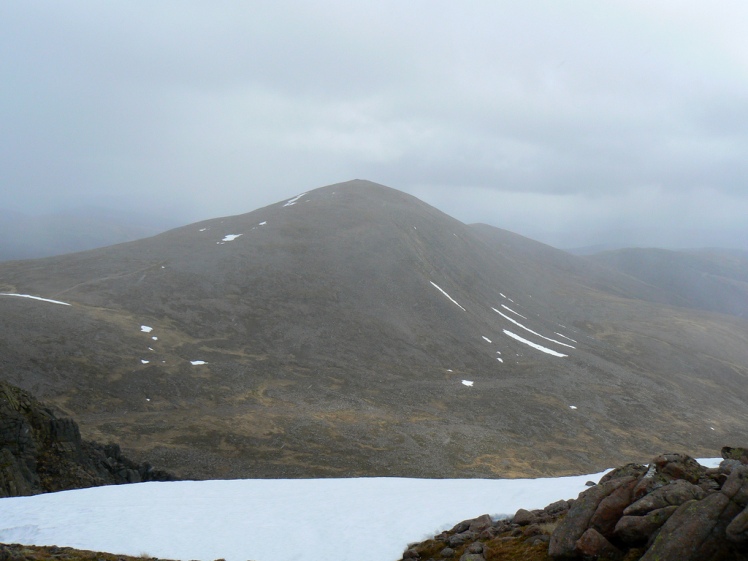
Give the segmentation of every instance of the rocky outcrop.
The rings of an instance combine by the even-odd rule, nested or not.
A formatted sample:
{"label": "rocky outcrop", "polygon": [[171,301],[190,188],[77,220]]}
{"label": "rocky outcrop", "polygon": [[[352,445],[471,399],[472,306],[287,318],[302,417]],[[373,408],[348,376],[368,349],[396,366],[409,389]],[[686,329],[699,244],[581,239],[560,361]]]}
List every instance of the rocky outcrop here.
{"label": "rocky outcrop", "polygon": [[154,470],[148,463],[138,464],[123,456],[118,445],[113,444],[103,445],[82,440],[78,426],[72,419],[58,417],[27,392],[4,382],[0,382],[0,497],[30,495],[45,492],[104,485],[148,481],[165,481],[177,479],[172,475],[160,470]]}
{"label": "rocky outcrop", "polygon": [[653,459],[649,465],[628,464],[612,471],[579,495],[576,500],[560,501],[540,510],[519,510],[512,519],[492,521],[487,516],[465,521],[425,542],[410,545],[402,559],[480,561],[491,559],[515,559],[660,561],[665,560],[692,561],[748,561],[748,449],[725,447],[722,451],[723,460],[719,468],[707,469],[686,454],[664,454]]}
{"label": "rocky outcrop", "polygon": [[[641,476],[631,477],[632,469],[615,470],[604,477],[599,484],[583,492],[551,536],[549,554],[552,559],[622,559],[630,549],[642,549],[642,561],[669,559],[692,561],[748,559],[748,543],[742,530],[748,501],[748,460],[743,449],[724,448],[723,455],[724,460],[718,469],[706,469],[686,454],[665,454],[653,459],[648,468],[640,465]],[[586,534],[591,531],[597,532],[593,537]],[[609,489],[618,482],[614,491]]]}

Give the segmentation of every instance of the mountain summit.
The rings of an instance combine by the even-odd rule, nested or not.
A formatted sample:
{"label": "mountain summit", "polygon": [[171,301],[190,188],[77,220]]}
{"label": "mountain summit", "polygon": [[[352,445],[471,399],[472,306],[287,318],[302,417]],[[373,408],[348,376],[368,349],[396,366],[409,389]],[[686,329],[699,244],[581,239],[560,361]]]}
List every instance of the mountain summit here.
{"label": "mountain summit", "polygon": [[742,319],[674,305],[667,291],[600,264],[486,225],[466,225],[407,194],[366,181],[357,180],[313,190],[249,213],[197,223],[142,240],[60,257],[0,264],[0,312],[3,318],[0,352],[3,376],[77,417],[87,438],[116,439],[131,456],[143,455],[183,477],[262,477],[392,475],[431,477],[564,474],[646,457],[666,446],[682,446],[708,456],[725,441],[740,440],[747,420],[748,324]]}

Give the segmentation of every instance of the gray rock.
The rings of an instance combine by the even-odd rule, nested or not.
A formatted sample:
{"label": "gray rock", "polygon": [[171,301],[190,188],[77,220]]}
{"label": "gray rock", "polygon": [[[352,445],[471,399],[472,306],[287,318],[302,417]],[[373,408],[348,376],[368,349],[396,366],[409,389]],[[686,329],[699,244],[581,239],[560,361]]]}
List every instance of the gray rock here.
{"label": "gray rock", "polygon": [[461,533],[450,536],[447,540],[448,545],[454,548],[464,544],[470,541],[472,541],[476,538],[476,534],[470,531],[466,531]]}
{"label": "gray rock", "polygon": [[623,542],[630,545],[641,545],[647,543],[653,535],[667,520],[677,509],[679,505],[673,505],[651,511],[644,515],[638,516],[623,516],[616,525],[614,535]]}
{"label": "gray rock", "polygon": [[535,546],[541,544],[546,544],[549,542],[550,536],[543,534],[537,535],[531,537],[527,539],[526,543],[531,546]]}
{"label": "gray rock", "polygon": [[440,555],[443,558],[449,558],[453,557],[455,553],[454,549],[449,547],[445,547],[445,548],[441,550]]}
{"label": "gray rock", "polygon": [[484,551],[484,547],[482,543],[480,542],[474,542],[467,547],[466,551],[469,553],[481,553],[481,555]]}

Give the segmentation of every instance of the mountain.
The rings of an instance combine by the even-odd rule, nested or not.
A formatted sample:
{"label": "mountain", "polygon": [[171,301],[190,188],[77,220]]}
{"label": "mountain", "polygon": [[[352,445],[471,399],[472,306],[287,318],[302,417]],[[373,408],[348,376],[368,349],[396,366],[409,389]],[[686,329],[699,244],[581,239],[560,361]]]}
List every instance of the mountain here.
{"label": "mountain", "polygon": [[116,440],[133,459],[145,458],[184,478],[385,475],[445,477],[562,475],[650,457],[663,448],[682,446],[709,457],[727,441],[741,441],[748,418],[744,405],[748,392],[748,323],[742,318],[696,309],[678,295],[582,257],[578,257],[486,225],[466,225],[402,192],[358,179],[310,191],[250,213],[197,223],[137,241],[64,256],[0,264],[0,291],[16,296],[0,296],[0,370],[3,378],[29,390],[77,418],[87,439]]}
{"label": "mountain", "polygon": [[678,305],[746,318],[748,314],[748,252],[736,250],[709,249],[674,251],[659,249],[624,249],[591,255],[589,259],[605,265],[660,289],[670,296],[668,302],[674,305]]}
{"label": "mountain", "polygon": [[0,261],[8,260],[37,258],[96,248],[134,240],[154,235],[177,225],[173,222],[159,217],[142,215],[96,207],[83,207],[68,211],[36,216],[31,216],[16,212],[0,209]]}

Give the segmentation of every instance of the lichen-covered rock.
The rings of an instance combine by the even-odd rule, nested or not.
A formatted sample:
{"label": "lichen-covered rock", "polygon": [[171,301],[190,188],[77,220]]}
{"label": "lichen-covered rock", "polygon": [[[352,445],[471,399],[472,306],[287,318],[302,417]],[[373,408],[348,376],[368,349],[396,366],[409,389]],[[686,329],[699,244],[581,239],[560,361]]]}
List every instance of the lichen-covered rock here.
{"label": "lichen-covered rock", "polygon": [[685,480],[675,480],[655,490],[633,503],[624,510],[623,514],[627,516],[640,516],[652,511],[674,505],[678,506],[689,500],[695,499],[698,500],[703,499],[706,494],[702,488]]}
{"label": "lichen-covered rock", "polygon": [[614,469],[609,472],[600,479],[599,483],[602,484],[613,479],[617,479],[623,477],[633,477],[637,479],[641,478],[648,470],[648,466],[635,463],[629,463]]}
{"label": "lichen-covered rock", "polygon": [[736,448],[724,446],[721,450],[721,457],[725,460],[736,460],[743,464],[748,464],[748,448],[742,448],[740,447]]}
{"label": "lichen-covered rock", "polygon": [[699,464],[695,459],[685,454],[675,453],[677,454],[663,454],[655,458],[652,463],[655,464],[658,473],[674,479],[683,479],[691,483],[696,484],[705,472],[705,468]]}

